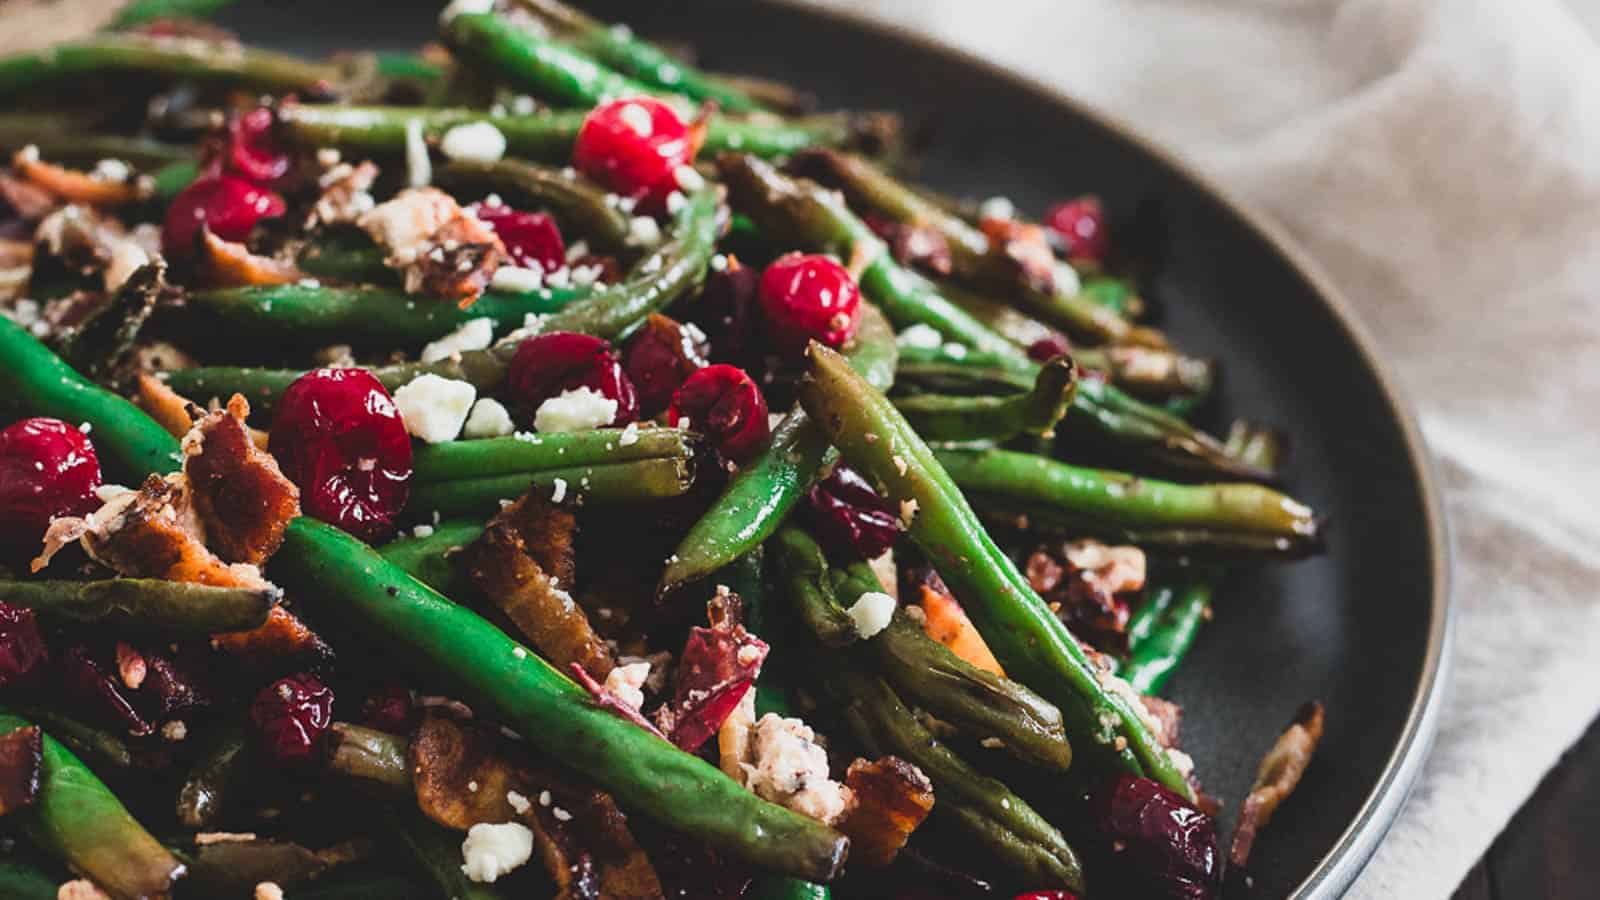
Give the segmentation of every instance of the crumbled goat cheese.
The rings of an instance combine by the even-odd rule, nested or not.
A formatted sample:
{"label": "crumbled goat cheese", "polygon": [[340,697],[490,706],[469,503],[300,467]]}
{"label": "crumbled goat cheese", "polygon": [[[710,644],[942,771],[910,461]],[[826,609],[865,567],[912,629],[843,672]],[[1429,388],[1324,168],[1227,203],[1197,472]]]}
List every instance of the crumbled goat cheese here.
{"label": "crumbled goat cheese", "polygon": [[440,14],[439,21],[441,25],[446,25],[459,15],[464,14],[484,14],[492,12],[494,7],[494,0],[452,0]]}
{"label": "crumbled goat cheese", "polygon": [[99,160],[89,176],[94,180],[107,182],[120,183],[128,181],[132,174],[132,170],[128,163],[120,159],[109,158]]}
{"label": "crumbled goat cheese", "polygon": [[511,435],[514,429],[511,417],[505,406],[495,399],[484,397],[475,402],[462,429],[462,437],[469,439],[478,439],[500,437]]}
{"label": "crumbled goat cheese", "polygon": [[537,432],[565,432],[587,430],[601,427],[608,424],[616,417],[618,402],[588,387],[581,387],[565,391],[544,401],[535,412],[534,427]]}
{"label": "crumbled goat cheese", "polygon": [[531,808],[532,804],[525,796],[515,791],[508,791],[506,795],[506,799],[508,803],[519,815],[527,813]]}
{"label": "crumbled goat cheese", "polygon": [[1063,294],[1077,294],[1081,289],[1081,280],[1077,272],[1070,264],[1063,262],[1058,262],[1053,269],[1053,280],[1056,291]]}
{"label": "crumbled goat cheese", "polygon": [[412,530],[413,537],[420,539],[430,537],[434,534],[435,529],[432,525],[424,524],[418,524]]}
{"label": "crumbled goat cheese", "polygon": [[544,280],[542,269],[537,262],[531,261],[529,267],[502,265],[496,269],[491,279],[491,286],[498,290],[527,293],[538,290],[543,286]]}
{"label": "crumbled goat cheese", "polygon": [[567,483],[565,479],[559,478],[553,479],[553,487],[551,501],[555,503],[559,503],[563,501],[566,495],[567,489]]}
{"label": "crumbled goat cheese", "polygon": [[641,708],[644,701],[642,688],[648,679],[651,667],[650,662],[644,661],[614,667],[607,677],[604,684],[605,689],[620,701],[637,710]]}
{"label": "crumbled goat cheese", "polygon": [[428,443],[439,443],[455,439],[461,431],[476,395],[476,388],[468,382],[448,379],[430,373],[419,376],[394,392],[393,400],[409,433]]}
{"label": "crumbled goat cheese", "polygon": [[639,438],[639,430],[636,422],[631,422],[623,430],[618,439],[618,446],[630,446],[638,442]]}
{"label": "crumbled goat cheese", "polygon": [[124,494],[131,493],[132,489],[122,485],[114,484],[103,484],[96,487],[94,490],[96,497],[101,503],[105,503],[115,498]]}
{"label": "crumbled goat cheese", "polygon": [[182,742],[187,736],[188,730],[185,722],[181,720],[172,720],[163,725],[161,732],[162,738],[170,742]]}
{"label": "crumbled goat cheese", "polygon": [[453,126],[441,138],[440,149],[449,159],[488,163],[500,160],[505,154],[507,142],[503,133],[491,123],[480,121]]}
{"label": "crumbled goat cheese", "polygon": [[830,778],[826,751],[816,740],[814,731],[800,720],[768,713],[755,724],[750,749],[751,762],[744,765],[748,786],[757,795],[828,824],[838,821],[849,808],[852,798],[849,789]]}
{"label": "crumbled goat cheese", "polygon": [[421,119],[413,118],[407,120],[404,127],[405,139],[405,152],[407,167],[407,183],[412,187],[420,187],[428,185],[432,179],[432,168],[427,146],[423,134],[423,123]]}
{"label": "crumbled goat cheese", "polygon": [[590,255],[590,248],[587,241],[579,239],[568,245],[565,254],[565,259],[569,264],[574,263]]}
{"label": "crumbled goat cheese", "polygon": [[284,892],[280,886],[274,882],[267,881],[258,883],[255,887],[253,900],[284,900]]}
{"label": "crumbled goat cheese", "polygon": [[533,849],[533,832],[518,822],[500,824],[480,823],[472,826],[462,845],[463,864],[461,870],[472,882],[491,883],[526,863],[531,857]]}
{"label": "crumbled goat cheese", "polygon": [[116,239],[109,242],[110,259],[104,272],[104,283],[107,293],[114,293],[122,287],[133,273],[150,262],[150,256],[138,244],[130,240]]}
{"label": "crumbled goat cheese", "polygon": [[864,639],[871,638],[889,625],[897,604],[894,598],[885,593],[877,591],[864,592],[847,611],[859,635]]}
{"label": "crumbled goat cheese", "polygon": [[705,180],[696,169],[688,165],[680,165],[674,171],[674,178],[677,185],[686,192],[692,192],[705,187]]}
{"label": "crumbled goat cheese", "polygon": [[1016,211],[1014,204],[1009,198],[1002,196],[993,196],[980,203],[979,214],[981,219],[1014,219]]}
{"label": "crumbled goat cheese", "polygon": [[518,115],[528,115],[533,113],[536,108],[536,104],[533,98],[528,95],[518,95],[513,98],[511,106],[512,112]]}
{"label": "crumbled goat cheese", "polygon": [[943,336],[934,328],[926,324],[918,323],[907,328],[898,335],[898,342],[903,346],[917,349],[932,350],[941,347],[944,342]]}
{"label": "crumbled goat cheese", "polygon": [[688,201],[685,195],[678,191],[673,191],[666,197],[666,207],[669,213],[675,214],[679,212],[687,206]]}
{"label": "crumbled goat cheese", "polygon": [[421,352],[421,362],[429,363],[447,359],[463,351],[479,350],[487,348],[493,340],[494,320],[485,317],[469,320],[454,331],[435,341],[428,343]]}
{"label": "crumbled goat cheese", "polygon": [[656,220],[648,216],[638,216],[631,219],[629,225],[628,243],[645,247],[654,246],[660,242],[662,236],[660,228]]}

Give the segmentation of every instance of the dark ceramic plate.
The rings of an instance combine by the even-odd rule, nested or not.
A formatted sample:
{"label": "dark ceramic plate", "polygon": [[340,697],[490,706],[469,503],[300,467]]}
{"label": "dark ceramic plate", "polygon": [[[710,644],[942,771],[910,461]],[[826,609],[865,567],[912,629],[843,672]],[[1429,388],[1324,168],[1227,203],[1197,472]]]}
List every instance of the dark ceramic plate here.
{"label": "dark ceramic plate", "polygon": [[[1327,515],[1328,553],[1311,560],[1259,569],[1231,580],[1216,602],[1216,617],[1170,690],[1186,710],[1183,735],[1210,792],[1225,799],[1224,835],[1262,755],[1301,701],[1320,697],[1328,707],[1328,732],[1306,779],[1255,847],[1253,872],[1263,897],[1338,897],[1365,863],[1396,814],[1428,748],[1442,675],[1449,624],[1445,530],[1423,447],[1391,377],[1374,356],[1371,342],[1326,279],[1274,228],[1123,127],[1039,85],[906,33],[784,3],[662,1],[586,3],[607,19],[628,21],[644,35],[694,43],[709,68],[777,77],[816,93],[826,106],[895,109],[935,126],[918,175],[946,192],[975,197],[1006,195],[1035,214],[1053,199],[1093,190],[1108,203],[1119,239],[1147,265],[1141,284],[1163,311],[1162,323],[1187,350],[1225,360],[1225,382],[1213,426],[1239,414],[1284,427],[1293,437],[1286,479],[1293,492]],[[407,48],[430,36],[439,3],[260,1],[234,7],[224,20],[250,39],[310,53],[349,47]]]}

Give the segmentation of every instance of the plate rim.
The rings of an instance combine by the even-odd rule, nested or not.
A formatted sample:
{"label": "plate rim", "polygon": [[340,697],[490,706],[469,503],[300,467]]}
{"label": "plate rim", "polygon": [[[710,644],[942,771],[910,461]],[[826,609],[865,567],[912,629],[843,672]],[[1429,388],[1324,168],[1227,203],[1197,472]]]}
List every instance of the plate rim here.
{"label": "plate rim", "polygon": [[1433,745],[1448,676],[1457,612],[1452,599],[1452,537],[1444,509],[1434,456],[1423,439],[1414,406],[1352,305],[1317,262],[1274,218],[1215,182],[1175,150],[1162,145],[1114,113],[1104,111],[1032,75],[988,59],[909,26],[879,19],[858,10],[819,5],[809,0],[759,0],[766,5],[783,8],[917,48],[1006,83],[1012,89],[1034,95],[1121,138],[1209,196],[1237,218],[1309,285],[1314,296],[1328,309],[1377,382],[1392,419],[1399,424],[1408,461],[1420,494],[1431,567],[1430,620],[1422,670],[1402,731],[1377,780],[1351,822],[1289,897],[1293,900],[1332,900],[1343,895],[1363,870],[1404,807]]}

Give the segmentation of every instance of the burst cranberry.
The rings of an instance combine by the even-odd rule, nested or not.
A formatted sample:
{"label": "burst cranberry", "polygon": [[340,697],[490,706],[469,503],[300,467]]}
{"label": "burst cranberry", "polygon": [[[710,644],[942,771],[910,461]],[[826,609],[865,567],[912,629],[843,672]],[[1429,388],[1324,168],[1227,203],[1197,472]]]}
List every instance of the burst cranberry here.
{"label": "burst cranberry", "polygon": [[1056,357],[1070,353],[1071,347],[1065,336],[1054,334],[1039,339],[1030,344],[1027,349],[1028,357],[1037,362],[1045,362]]}
{"label": "burst cranberry", "polygon": [[592,336],[569,332],[553,332],[526,339],[520,344],[510,366],[509,386],[516,403],[527,410],[536,410],[543,402],[568,390],[586,387],[618,403],[611,425],[620,426],[636,421],[638,413],[638,400],[635,388],[608,342]]}
{"label": "burst cranberry", "polygon": [[766,320],[769,339],[784,353],[798,355],[813,338],[830,347],[839,348],[854,335],[860,316],[860,295],[855,280],[843,266],[826,256],[791,253],[771,263],[761,277],[759,295]]}
{"label": "burst cranberry", "polygon": [[102,482],[97,456],[89,439],[82,431],[54,418],[29,418],[14,423],[0,431],[0,557],[36,550],[51,518],[63,515],[83,515],[98,506],[94,491]]}
{"label": "burst cranberry", "polygon": [[220,238],[237,242],[244,241],[260,220],[283,216],[287,208],[282,196],[236,175],[203,175],[180,192],[172,201],[165,216],[162,237],[163,250],[169,257],[186,258],[194,253],[199,229],[204,225]]}
{"label": "burst cranberry", "polygon": [[387,536],[408,495],[412,468],[412,448],[405,426],[386,388],[366,370],[358,368],[317,369],[299,378],[285,391],[271,428],[269,448],[286,474],[301,489],[301,501],[306,513],[370,542]]}
{"label": "burst cranberry", "polygon": [[1064,255],[1069,259],[1078,259],[1102,262],[1108,249],[1108,239],[1104,211],[1098,198],[1091,195],[1060,203],[1050,208],[1046,214],[1045,222],[1062,245]]}
{"label": "burst cranberry", "polygon": [[1149,779],[1125,774],[1104,785],[1090,796],[1090,810],[1100,835],[1110,850],[1111,871],[1107,873],[1117,883],[1123,895],[1180,900],[1209,900],[1217,895],[1219,870],[1214,821],[1175,793]]}
{"label": "burst cranberry", "polygon": [[0,601],[0,689],[20,680],[34,670],[46,657],[47,651],[33,611]]}
{"label": "burst cranberry", "polygon": [[673,393],[667,414],[669,425],[689,428],[705,434],[722,455],[737,462],[747,459],[764,446],[770,435],[767,404],[755,382],[742,370],[731,365],[716,364],[695,372]]}
{"label": "burst cranberry", "polygon": [[707,335],[710,343],[710,359],[717,362],[726,362],[749,368],[760,361],[762,348],[758,333],[760,325],[758,290],[761,274],[758,270],[739,266],[731,261],[724,270],[711,273],[694,307],[696,321]]}
{"label": "burst cranberry", "polygon": [[876,492],[863,475],[848,466],[838,465],[829,476],[813,486],[808,495],[810,515],[819,537],[827,548],[841,556],[866,559],[876,558],[891,546],[900,534],[901,525],[893,504]]}
{"label": "burst cranberry", "polygon": [[538,267],[542,272],[552,272],[565,266],[566,248],[555,219],[544,213],[513,210],[508,205],[479,203],[469,207],[479,220],[488,225],[503,242],[514,265],[526,268]]}
{"label": "burst cranberry", "polygon": [[601,104],[586,116],[576,139],[573,160],[576,167],[617,194],[640,200],[653,210],[664,208],[667,196],[680,188],[678,169],[691,163],[705,136],[702,123],[686,123],[668,103],[648,97],[633,97]]}
{"label": "burst cranberry", "polygon": [[266,752],[280,764],[297,764],[307,762],[312,758],[332,720],[334,693],[313,675],[302,673],[281,679],[261,690],[252,703],[250,715]]}
{"label": "burst cranberry", "polygon": [[651,314],[644,325],[628,342],[624,349],[623,362],[625,372],[636,387],[641,414],[649,417],[663,410],[679,386],[696,371],[707,365],[704,335],[663,315]]}
{"label": "burst cranberry", "polygon": [[392,733],[405,734],[410,732],[414,707],[411,692],[401,684],[390,682],[380,686],[371,692],[362,703],[362,720],[367,726]]}
{"label": "burst cranberry", "polygon": [[264,187],[271,186],[289,173],[292,161],[288,152],[277,144],[272,133],[275,122],[274,114],[269,107],[257,107],[233,119],[229,127],[229,138],[226,151],[225,164],[229,170],[250,181]]}
{"label": "burst cranberry", "polygon": [[73,701],[87,708],[87,713],[91,718],[104,722],[109,722],[133,735],[142,736],[154,732],[154,727],[135,707],[123,690],[124,685],[105,670],[91,655],[87,648],[81,645],[68,648],[60,658],[60,683],[67,696]]}

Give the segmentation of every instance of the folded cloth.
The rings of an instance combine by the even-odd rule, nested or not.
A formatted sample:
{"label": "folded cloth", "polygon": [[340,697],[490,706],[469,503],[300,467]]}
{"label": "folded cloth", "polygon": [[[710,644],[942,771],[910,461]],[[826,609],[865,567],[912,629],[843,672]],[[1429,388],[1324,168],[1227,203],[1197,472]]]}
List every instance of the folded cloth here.
{"label": "folded cloth", "polygon": [[1600,640],[1600,471],[1593,464],[1600,405],[1600,111],[1600,10],[1579,11],[1549,0],[1505,4],[1484,0],[1189,0],[816,0],[908,25],[1044,80],[1136,126],[1287,227],[1349,297],[1401,376],[1440,464],[1457,551],[1453,590],[1459,614],[1454,664],[1435,748],[1407,807],[1349,896],[1422,900],[1448,897],[1544,774],[1600,709],[1600,669],[1591,650]]}

